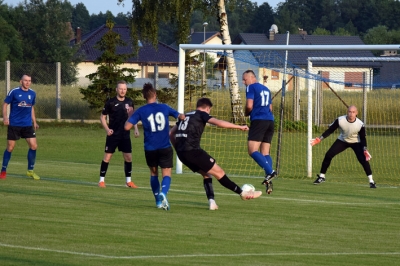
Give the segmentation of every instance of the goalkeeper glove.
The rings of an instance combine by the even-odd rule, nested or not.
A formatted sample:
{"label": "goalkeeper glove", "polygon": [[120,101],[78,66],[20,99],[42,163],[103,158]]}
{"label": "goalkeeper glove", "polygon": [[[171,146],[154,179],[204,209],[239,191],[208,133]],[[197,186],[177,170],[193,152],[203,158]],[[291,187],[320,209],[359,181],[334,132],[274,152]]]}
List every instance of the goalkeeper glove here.
{"label": "goalkeeper glove", "polygon": [[321,141],[322,140],[318,137],[314,138],[316,139],[311,139],[310,144],[312,146],[313,146],[320,143]]}
{"label": "goalkeeper glove", "polygon": [[368,161],[372,158],[372,157],[368,151],[369,150],[364,150],[364,154],[367,162]]}

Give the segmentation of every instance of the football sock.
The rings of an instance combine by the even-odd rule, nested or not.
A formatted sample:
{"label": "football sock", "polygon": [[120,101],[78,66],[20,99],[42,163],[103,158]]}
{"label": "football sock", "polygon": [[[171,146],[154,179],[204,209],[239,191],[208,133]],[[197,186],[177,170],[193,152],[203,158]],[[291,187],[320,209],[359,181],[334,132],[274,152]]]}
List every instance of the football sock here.
{"label": "football sock", "polygon": [[100,169],[100,178],[102,178],[102,180],[100,180],[100,182],[104,182],[104,178],[106,175],[109,163],[102,161]]}
{"label": "football sock", "polygon": [[33,170],[35,164],[36,156],[36,150],[29,149],[28,152],[27,156],[28,162],[28,170]]}
{"label": "football sock", "polygon": [[150,179],[150,184],[153,194],[157,200],[157,197],[160,192],[160,185],[159,181],[158,176],[151,176]]}
{"label": "football sock", "polygon": [[212,182],[212,178],[205,178],[204,180],[203,178],[203,183],[207,198],[207,199],[211,200],[209,199],[214,199],[214,192]]}
{"label": "football sock", "polygon": [[372,177],[372,175],[368,175],[369,182],[371,183],[375,183]]}
{"label": "football sock", "polygon": [[6,149],[4,152],[3,156],[3,160],[2,167],[1,171],[6,171],[6,169],[11,158],[11,152],[10,152]]}
{"label": "football sock", "polygon": [[260,167],[264,169],[266,175],[271,174],[273,170],[271,165],[268,164],[266,159],[260,152],[256,151],[252,153],[251,156],[257,163]]}
{"label": "football sock", "polygon": [[131,176],[127,176],[126,179],[126,183],[132,182],[131,181]]}
{"label": "football sock", "polygon": [[321,173],[318,175],[322,178],[325,178],[325,174]]}
{"label": "football sock", "polygon": [[241,194],[242,192],[241,188],[227,177],[225,174],[221,179],[217,180],[219,181],[221,185],[230,190],[238,194]]}
{"label": "football sock", "polygon": [[267,162],[271,167],[272,169],[273,167],[272,157],[270,155],[266,155],[263,157],[265,157]]}
{"label": "football sock", "polygon": [[171,181],[171,177],[169,176],[164,176],[161,183],[161,192],[165,194],[163,195],[167,195],[168,192],[170,188]]}
{"label": "football sock", "polygon": [[[132,169],[132,162],[126,162],[125,160],[124,164],[124,168],[125,176],[127,177],[127,181],[126,182],[130,182],[132,180],[130,180]],[[129,177],[129,181],[128,181],[128,177]]]}
{"label": "football sock", "polygon": [[105,181],[105,177],[100,176],[100,178],[99,182],[104,182]]}

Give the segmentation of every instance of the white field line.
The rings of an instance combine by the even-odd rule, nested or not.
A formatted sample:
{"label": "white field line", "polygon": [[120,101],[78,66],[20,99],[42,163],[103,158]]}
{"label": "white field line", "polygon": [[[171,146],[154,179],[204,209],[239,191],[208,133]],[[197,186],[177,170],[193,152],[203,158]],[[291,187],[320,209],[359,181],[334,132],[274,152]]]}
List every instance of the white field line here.
{"label": "white field line", "polygon": [[1,247],[16,249],[30,250],[65,254],[76,255],[90,257],[96,257],[110,259],[147,259],[170,258],[185,258],[208,257],[228,257],[259,256],[354,256],[363,255],[386,256],[399,256],[400,252],[351,252],[311,253],[302,253],[296,252],[290,253],[286,252],[278,253],[280,252],[268,253],[257,253],[223,254],[188,254],[166,255],[147,255],[125,256],[115,256],[99,254],[92,253],[78,252],[63,250],[50,249],[44,248],[15,245],[12,245],[0,242]]}

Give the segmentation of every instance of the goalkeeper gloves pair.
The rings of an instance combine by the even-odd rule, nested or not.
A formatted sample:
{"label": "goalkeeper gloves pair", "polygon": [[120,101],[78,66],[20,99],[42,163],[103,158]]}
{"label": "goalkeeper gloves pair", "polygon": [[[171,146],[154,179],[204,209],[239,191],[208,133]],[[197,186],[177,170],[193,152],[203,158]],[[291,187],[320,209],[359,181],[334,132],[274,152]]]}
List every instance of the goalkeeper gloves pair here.
{"label": "goalkeeper gloves pair", "polygon": [[[322,138],[317,137],[315,138],[310,140],[310,145],[313,146],[319,144],[321,142]],[[368,161],[372,158],[372,157],[366,148],[365,146],[364,151],[364,152],[363,152],[367,162]]]}

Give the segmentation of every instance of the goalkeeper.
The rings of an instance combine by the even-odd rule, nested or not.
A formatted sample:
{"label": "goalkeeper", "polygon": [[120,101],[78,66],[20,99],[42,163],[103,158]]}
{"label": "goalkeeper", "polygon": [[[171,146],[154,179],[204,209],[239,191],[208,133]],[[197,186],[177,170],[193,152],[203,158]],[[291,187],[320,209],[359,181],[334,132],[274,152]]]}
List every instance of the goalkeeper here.
{"label": "goalkeeper", "polygon": [[325,155],[321,168],[320,173],[314,183],[315,185],[325,182],[325,174],[330,165],[331,161],[335,156],[348,148],[352,148],[359,162],[362,166],[369,180],[370,188],[377,188],[372,176],[372,172],[369,161],[372,158],[367,149],[366,133],[364,124],[361,120],[357,118],[358,111],[355,106],[350,106],[347,111],[347,115],[341,116],[337,118],[321,136],[311,140],[310,142],[311,146],[318,144],[325,138],[326,138],[338,128],[340,128],[340,134],[337,139],[332,145]]}

